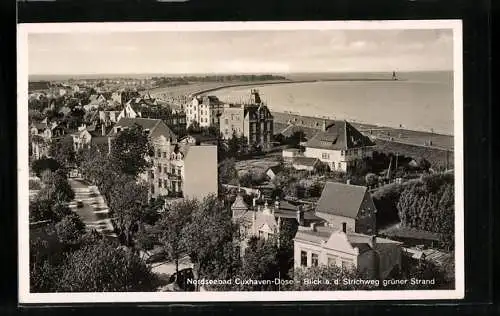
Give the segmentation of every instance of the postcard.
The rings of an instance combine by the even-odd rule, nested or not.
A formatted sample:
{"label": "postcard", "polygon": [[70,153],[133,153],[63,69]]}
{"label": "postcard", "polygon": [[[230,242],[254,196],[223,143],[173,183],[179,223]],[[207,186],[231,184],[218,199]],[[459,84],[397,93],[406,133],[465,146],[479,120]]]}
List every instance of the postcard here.
{"label": "postcard", "polygon": [[462,66],[462,26],[459,20],[407,21],[209,22],[19,24],[18,29],[19,303],[283,301],[325,301],[459,299],[464,297],[464,212]]}

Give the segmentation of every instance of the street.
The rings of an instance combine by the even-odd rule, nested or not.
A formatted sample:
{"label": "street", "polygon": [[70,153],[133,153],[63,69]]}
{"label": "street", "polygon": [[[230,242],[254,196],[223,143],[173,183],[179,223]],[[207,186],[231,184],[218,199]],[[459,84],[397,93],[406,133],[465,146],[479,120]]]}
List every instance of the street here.
{"label": "street", "polygon": [[[109,218],[109,210],[102,196],[98,191],[97,187],[86,184],[81,178],[70,178],[68,180],[75,193],[75,200],[70,203],[69,206],[75,213],[79,215],[81,219],[88,229],[96,229],[96,231],[100,232],[109,237],[116,237],[111,221]],[[79,199],[83,202],[83,207],[78,208],[76,204]]]}

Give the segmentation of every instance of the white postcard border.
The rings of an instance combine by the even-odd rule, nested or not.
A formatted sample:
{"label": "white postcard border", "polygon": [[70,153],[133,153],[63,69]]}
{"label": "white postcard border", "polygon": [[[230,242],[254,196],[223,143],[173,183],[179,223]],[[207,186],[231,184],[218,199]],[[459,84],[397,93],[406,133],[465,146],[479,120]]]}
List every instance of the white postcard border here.
{"label": "white postcard border", "polygon": [[[462,20],[409,20],[405,21],[352,21],[242,22],[162,22],[76,23],[18,24],[17,50],[18,75],[17,79],[18,115],[17,119],[18,133],[18,224],[19,304],[39,303],[49,303],[168,302],[289,301],[342,301],[365,300],[432,300],[463,299],[465,292],[464,263],[464,208],[463,149],[463,80],[462,57]],[[72,33],[105,32],[227,31],[260,30],[317,30],[320,29],[364,30],[419,29],[453,29],[454,95],[454,136],[455,192],[455,290],[412,290],[390,291],[306,291],[268,292],[162,292],[102,293],[30,293],[29,266],[29,193],[28,180],[29,176],[28,163],[28,117],[27,113],[28,93],[28,33]]]}

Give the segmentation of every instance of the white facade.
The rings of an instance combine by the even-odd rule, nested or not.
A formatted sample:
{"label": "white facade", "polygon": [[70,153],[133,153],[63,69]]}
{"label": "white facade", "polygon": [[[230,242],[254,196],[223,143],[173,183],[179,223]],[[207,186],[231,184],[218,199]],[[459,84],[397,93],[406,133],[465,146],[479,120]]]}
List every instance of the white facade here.
{"label": "white facade", "polygon": [[328,241],[321,244],[294,239],[294,266],[299,267],[308,267],[322,265],[334,265],[346,268],[354,268],[358,266],[359,249],[352,247],[347,239],[347,235],[341,232],[337,232],[332,234]]}
{"label": "white facade", "polygon": [[203,103],[203,99],[194,97],[190,103],[186,107],[186,114],[187,124],[188,128],[193,122],[198,122],[200,127],[207,127],[216,125],[218,122],[218,115],[221,110],[218,107],[211,103]]}
{"label": "white facade", "polygon": [[134,118],[141,117],[141,113],[134,110],[130,104],[130,102],[127,102],[122,110],[118,116],[117,121],[118,121],[122,118]]}
{"label": "white facade", "polygon": [[317,158],[322,162],[326,163],[332,171],[337,171],[346,172],[348,168],[354,166],[357,160],[362,159],[366,157],[372,157],[372,149],[369,147],[364,147],[352,149],[344,150],[337,150],[308,147],[305,148],[304,157]]}

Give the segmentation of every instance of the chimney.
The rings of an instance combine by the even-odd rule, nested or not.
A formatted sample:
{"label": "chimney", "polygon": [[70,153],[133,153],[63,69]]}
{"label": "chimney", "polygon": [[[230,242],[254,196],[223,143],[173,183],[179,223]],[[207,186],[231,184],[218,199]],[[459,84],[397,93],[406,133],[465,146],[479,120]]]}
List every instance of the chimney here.
{"label": "chimney", "polygon": [[317,231],[316,226],[316,222],[315,224],[314,222],[310,224],[310,227],[313,232],[316,232]]}
{"label": "chimney", "polygon": [[347,232],[347,225],[344,221],[342,224],[342,232],[345,233]]}
{"label": "chimney", "polygon": [[303,226],[304,224],[304,213],[302,209],[302,207],[298,207],[300,208],[296,211],[296,218],[299,225],[299,226]]}

